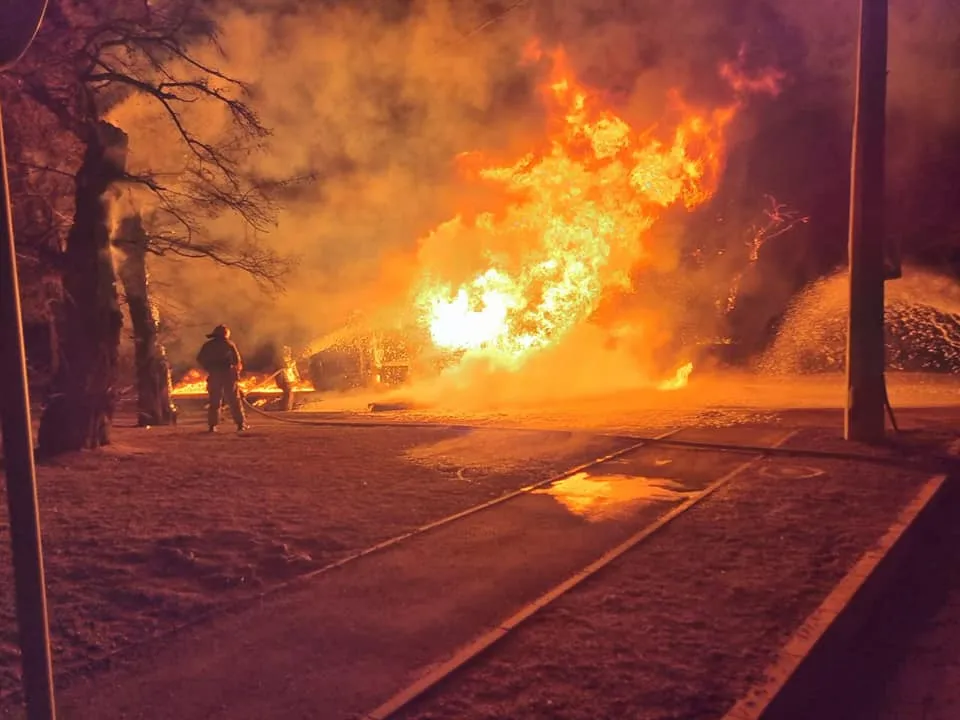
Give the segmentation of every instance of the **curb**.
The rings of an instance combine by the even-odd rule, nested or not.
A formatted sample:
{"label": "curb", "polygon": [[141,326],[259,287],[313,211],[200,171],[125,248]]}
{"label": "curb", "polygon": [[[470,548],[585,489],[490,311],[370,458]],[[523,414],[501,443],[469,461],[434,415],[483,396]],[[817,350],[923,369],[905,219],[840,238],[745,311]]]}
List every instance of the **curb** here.
{"label": "curb", "polygon": [[878,597],[888,590],[905,558],[921,533],[922,528],[946,495],[944,489],[950,485],[946,475],[937,475],[928,479],[918,493],[901,511],[897,519],[871,549],[867,551],[837,584],[816,610],[812,612],[780,650],[777,658],[764,672],[764,678],[752,688],[723,716],[723,720],[802,720],[807,717],[805,708],[817,695],[817,690],[835,665],[844,648],[867,619]]}
{"label": "curb", "polygon": [[958,438],[952,442],[948,448],[948,454],[954,456],[960,457],[960,438]]}

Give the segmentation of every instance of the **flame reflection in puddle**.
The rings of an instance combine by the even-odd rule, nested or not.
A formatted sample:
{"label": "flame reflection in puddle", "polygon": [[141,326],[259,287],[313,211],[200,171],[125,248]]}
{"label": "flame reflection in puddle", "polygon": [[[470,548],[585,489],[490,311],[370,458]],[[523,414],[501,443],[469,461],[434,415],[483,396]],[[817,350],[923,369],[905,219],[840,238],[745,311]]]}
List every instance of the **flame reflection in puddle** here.
{"label": "flame reflection in puddle", "polygon": [[684,490],[681,484],[672,479],[625,475],[614,475],[592,476],[585,472],[581,472],[556,482],[546,488],[534,491],[534,494],[550,495],[572,513],[583,516],[591,520],[603,520],[630,510],[639,504],[655,501],[681,501],[697,493]]}

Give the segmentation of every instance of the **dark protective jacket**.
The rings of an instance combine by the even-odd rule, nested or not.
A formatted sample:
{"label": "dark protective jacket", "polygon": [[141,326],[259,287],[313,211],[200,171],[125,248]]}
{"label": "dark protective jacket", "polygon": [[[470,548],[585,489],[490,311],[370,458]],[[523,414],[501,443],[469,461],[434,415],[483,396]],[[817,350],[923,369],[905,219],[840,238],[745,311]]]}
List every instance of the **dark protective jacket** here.
{"label": "dark protective jacket", "polygon": [[213,338],[204,343],[197,357],[197,362],[208,374],[227,371],[232,368],[238,371],[242,369],[242,360],[237,346],[229,340],[224,338]]}

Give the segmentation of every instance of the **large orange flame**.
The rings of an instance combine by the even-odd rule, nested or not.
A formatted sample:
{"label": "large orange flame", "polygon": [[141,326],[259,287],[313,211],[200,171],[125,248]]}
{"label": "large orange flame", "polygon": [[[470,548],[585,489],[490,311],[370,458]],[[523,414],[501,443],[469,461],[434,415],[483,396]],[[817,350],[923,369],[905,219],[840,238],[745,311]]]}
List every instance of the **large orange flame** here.
{"label": "large orange flame", "polygon": [[[478,177],[497,188],[508,201],[504,209],[456,217],[435,229],[421,244],[421,256],[425,248],[480,247],[479,266],[473,277],[457,285],[446,282],[425,257],[426,275],[418,289],[417,306],[435,345],[446,350],[481,350],[507,367],[518,367],[529,354],[556,343],[595,311],[606,288],[630,288],[630,271],[650,255],[643,237],[666,208],[679,204],[691,210],[709,198],[716,188],[724,158],[724,133],[740,106],[739,100],[711,111],[697,111],[684,105],[676,93],[670,98],[682,119],[669,132],[657,127],[639,134],[576,81],[561,50],[549,54],[553,71],[545,89],[550,149],[542,154],[529,153],[510,166],[479,165]],[[735,90],[774,90],[778,79],[747,81],[728,64],[721,71]],[[690,370],[685,367],[663,387],[675,387],[686,380]],[[536,58],[542,54],[534,44],[526,56]]]}

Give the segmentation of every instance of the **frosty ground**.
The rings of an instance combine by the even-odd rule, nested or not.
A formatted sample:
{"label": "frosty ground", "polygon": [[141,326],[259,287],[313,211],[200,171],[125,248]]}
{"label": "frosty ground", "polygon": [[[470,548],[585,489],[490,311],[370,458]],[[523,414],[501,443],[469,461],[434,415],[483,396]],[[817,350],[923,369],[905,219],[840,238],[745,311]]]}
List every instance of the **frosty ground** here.
{"label": "frosty ground", "polygon": [[[354,551],[623,446],[626,440],[573,433],[485,431],[481,440],[467,429],[316,427],[274,423],[243,434],[207,435],[198,423],[171,428],[117,427],[114,444],[101,452],[77,454],[39,468],[39,483],[53,639],[58,671],[66,670],[178,625],[217,605],[322,566]],[[5,514],[0,527],[0,686],[6,692],[16,687],[17,659],[9,542]]]}
{"label": "frosty ground", "polygon": [[[763,429],[806,426],[801,443],[837,452],[850,449],[838,440],[838,412],[777,413],[773,408],[744,410],[733,406],[704,408],[679,397],[674,406],[631,410],[629,401],[615,406],[598,399],[571,406],[456,416],[444,411],[393,412],[386,423],[367,427],[299,424],[258,418],[251,433],[210,435],[203,431],[202,413],[188,412],[180,427],[138,429],[122,418],[112,446],[101,452],[71,455],[38,470],[56,667],[59,685],[114,652],[157,636],[375,543],[623,447],[632,441],[624,435],[653,435],[671,426],[702,427],[686,437],[710,442],[751,444]],[[842,503],[826,506],[799,496],[776,512],[795,537],[819,546],[825,541],[799,529],[812,512],[827,511],[823,523],[837,523],[837,541],[843,552],[814,572],[826,583],[889,521],[914,481],[895,495],[872,490],[862,497],[876,505],[875,521],[855,527],[853,535],[842,529]],[[15,691],[18,671],[6,525],[0,523],[0,693]],[[934,443],[946,440],[957,419],[955,410],[905,412],[900,419],[909,432],[924,427]],[[768,639],[787,629],[792,617],[757,630]],[[738,523],[736,511],[725,526],[719,519],[707,523],[723,536]],[[694,571],[698,554],[693,546],[675,545]],[[352,416],[299,414],[290,419],[340,421]],[[364,423],[383,415],[366,413],[351,418]],[[760,574],[746,581],[762,587],[768,577]],[[806,587],[802,597],[815,597],[819,587]],[[689,597],[690,588],[680,588],[676,598]],[[810,578],[802,571],[793,577],[800,583]],[[535,648],[524,656],[535,660],[541,653]],[[410,426],[410,419],[436,424]],[[723,547],[709,538],[703,546]],[[496,428],[508,422],[523,428]],[[637,588],[650,583],[640,575]]]}

